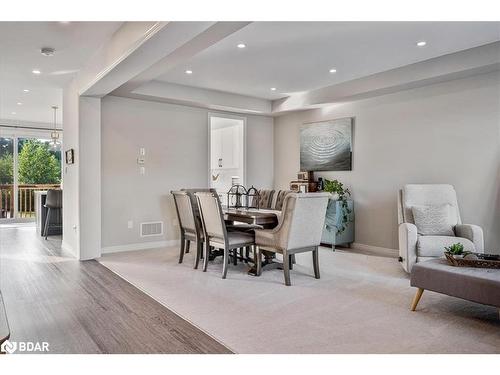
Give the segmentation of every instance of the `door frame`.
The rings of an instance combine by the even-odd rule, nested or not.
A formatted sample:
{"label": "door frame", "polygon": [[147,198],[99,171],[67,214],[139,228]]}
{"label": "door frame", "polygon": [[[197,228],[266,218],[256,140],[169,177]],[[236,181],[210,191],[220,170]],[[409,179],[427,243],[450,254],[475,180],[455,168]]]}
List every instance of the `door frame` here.
{"label": "door frame", "polygon": [[243,148],[243,173],[242,180],[240,183],[244,186],[246,186],[247,178],[247,117],[221,112],[217,112],[209,111],[207,115],[208,150],[207,167],[208,173],[207,186],[210,187],[211,185],[211,127],[211,118],[214,117],[225,118],[239,120],[243,121],[243,140],[242,144]]}

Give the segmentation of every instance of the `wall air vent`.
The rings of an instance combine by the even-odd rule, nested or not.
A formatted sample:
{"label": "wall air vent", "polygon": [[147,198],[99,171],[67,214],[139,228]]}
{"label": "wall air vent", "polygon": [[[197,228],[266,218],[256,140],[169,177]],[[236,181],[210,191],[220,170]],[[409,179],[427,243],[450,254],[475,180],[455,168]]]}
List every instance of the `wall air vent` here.
{"label": "wall air vent", "polygon": [[163,235],[163,224],[162,220],[157,222],[144,222],[140,224],[140,236],[143,237],[158,236]]}

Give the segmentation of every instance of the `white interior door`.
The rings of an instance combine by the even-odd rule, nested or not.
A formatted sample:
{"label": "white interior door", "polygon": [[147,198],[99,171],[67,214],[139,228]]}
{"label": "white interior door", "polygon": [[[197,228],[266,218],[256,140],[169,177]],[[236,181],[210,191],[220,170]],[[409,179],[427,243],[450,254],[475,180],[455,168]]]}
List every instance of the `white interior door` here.
{"label": "white interior door", "polygon": [[246,181],[245,160],[245,133],[246,120],[245,118],[222,114],[209,114],[209,145],[210,150],[209,155],[210,159],[209,166],[210,170],[209,177],[210,181],[209,186],[216,189],[224,202],[226,193],[230,189],[233,177],[237,177],[240,184],[245,185]]}

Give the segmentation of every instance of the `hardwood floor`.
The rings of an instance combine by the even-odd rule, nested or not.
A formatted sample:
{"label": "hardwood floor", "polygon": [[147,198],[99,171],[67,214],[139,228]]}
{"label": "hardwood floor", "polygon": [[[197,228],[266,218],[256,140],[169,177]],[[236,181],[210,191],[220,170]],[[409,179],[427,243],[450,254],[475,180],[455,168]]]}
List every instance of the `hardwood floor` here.
{"label": "hardwood floor", "polygon": [[0,283],[10,327],[12,341],[49,341],[51,353],[232,353],[229,349],[148,296],[95,261],[80,262],[71,258],[61,256],[60,238],[50,237],[47,242],[36,234],[34,227],[25,225],[20,227],[0,225]]}

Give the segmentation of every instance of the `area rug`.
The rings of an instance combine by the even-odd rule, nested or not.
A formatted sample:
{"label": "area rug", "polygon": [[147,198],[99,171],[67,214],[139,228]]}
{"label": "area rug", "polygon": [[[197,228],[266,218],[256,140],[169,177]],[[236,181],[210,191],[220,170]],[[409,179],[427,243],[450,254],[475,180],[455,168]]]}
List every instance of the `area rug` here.
{"label": "area rug", "polygon": [[500,353],[500,323],[497,309],[426,291],[415,313],[408,310],[415,291],[409,284],[409,280],[396,259],[321,248],[320,253],[321,280],[313,277],[311,254],[299,254],[294,269],[291,273],[292,287],[285,287],[281,270],[265,270],[260,278],[247,275],[247,264],[230,265],[227,279],[221,279],[221,260],[210,263],[207,273],[193,269],[193,253],[186,254],[183,264],[178,264],[178,248],[163,248],[105,255],[99,261],[108,268],[238,353]]}

